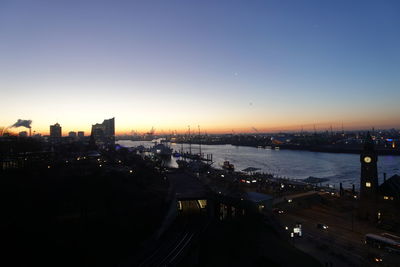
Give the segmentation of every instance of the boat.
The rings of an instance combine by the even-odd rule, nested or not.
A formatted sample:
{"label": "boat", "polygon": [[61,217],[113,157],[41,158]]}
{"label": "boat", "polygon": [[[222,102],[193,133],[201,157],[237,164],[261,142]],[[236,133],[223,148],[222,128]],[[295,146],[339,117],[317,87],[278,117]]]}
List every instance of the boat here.
{"label": "boat", "polygon": [[138,153],[142,153],[146,151],[146,148],[142,145],[140,145],[136,147],[136,150],[140,152]]}
{"label": "boat", "polygon": [[186,169],[188,166],[188,162],[184,160],[177,160],[176,163],[178,164],[178,168],[182,169]]}
{"label": "boat", "polygon": [[181,157],[181,154],[179,152],[175,151],[174,152],[172,155],[173,157],[177,158]]}
{"label": "boat", "polygon": [[202,160],[201,156],[199,154],[195,154],[187,153],[187,152],[183,154],[182,157],[185,158],[193,160]]}
{"label": "boat", "polygon": [[234,165],[232,164],[228,161],[224,161],[223,165],[222,166],[223,169],[229,171],[234,171]]}
{"label": "boat", "polygon": [[163,144],[157,144],[151,148],[151,153],[152,151],[155,156],[158,156],[162,158],[170,158],[172,154],[172,148],[169,147]]}

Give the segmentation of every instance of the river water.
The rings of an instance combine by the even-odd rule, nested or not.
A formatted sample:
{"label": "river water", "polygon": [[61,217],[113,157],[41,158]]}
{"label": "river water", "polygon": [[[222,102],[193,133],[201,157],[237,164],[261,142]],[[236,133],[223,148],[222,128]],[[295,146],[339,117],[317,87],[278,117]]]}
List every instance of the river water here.
{"label": "river water", "polygon": [[[358,189],[359,183],[361,162],[360,164],[359,155],[353,154],[329,153],[289,150],[270,150],[262,148],[226,145],[202,145],[201,148],[203,154],[213,154],[214,168],[220,168],[224,161],[228,160],[235,166],[235,170],[241,170],[248,167],[253,167],[260,168],[262,172],[272,173],[278,176],[282,176],[294,179],[304,179],[310,176],[321,178],[327,178],[330,180],[325,184],[330,184],[337,187],[341,181],[344,187],[350,188],[354,183]],[[383,173],[386,172],[388,178],[395,174],[400,174],[400,156],[379,156],[378,161],[379,182],[383,183]],[[147,147],[155,145],[151,142],[123,140],[116,142],[125,147],[135,147],[141,145]],[[177,151],[181,151],[182,145],[178,144],[171,144],[171,148]],[[191,145],[192,153],[199,153],[199,145]],[[167,164],[172,167],[177,167],[174,157]],[[185,144],[183,147],[184,151],[189,151],[189,145]]]}

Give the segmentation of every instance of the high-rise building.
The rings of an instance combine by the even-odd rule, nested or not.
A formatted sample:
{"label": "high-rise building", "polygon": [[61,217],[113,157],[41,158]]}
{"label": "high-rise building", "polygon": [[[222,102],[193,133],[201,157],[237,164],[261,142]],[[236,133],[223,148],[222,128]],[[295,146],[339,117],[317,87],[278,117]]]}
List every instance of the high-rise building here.
{"label": "high-rise building", "polygon": [[53,141],[57,141],[61,139],[62,135],[62,128],[59,123],[57,123],[53,125],[50,125],[50,139]]}
{"label": "high-rise building", "polygon": [[114,145],[115,143],[115,118],[110,118],[112,119],[104,120],[101,124],[99,123],[92,125],[92,129],[91,134],[93,137],[97,145],[103,145],[105,146],[110,145]]}
{"label": "high-rise building", "polygon": [[69,137],[72,138],[76,138],[77,135],[76,132],[72,131],[71,130],[68,134]]}
{"label": "high-rise building", "polygon": [[84,136],[84,131],[78,131],[77,135],[79,139],[80,138],[83,138]]}

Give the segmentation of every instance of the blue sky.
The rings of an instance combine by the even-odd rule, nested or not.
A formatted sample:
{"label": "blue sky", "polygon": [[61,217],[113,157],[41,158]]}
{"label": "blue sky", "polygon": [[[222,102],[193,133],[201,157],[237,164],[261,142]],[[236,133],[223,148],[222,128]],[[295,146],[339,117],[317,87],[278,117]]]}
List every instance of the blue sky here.
{"label": "blue sky", "polygon": [[0,1],[0,84],[2,112],[0,126],[10,125],[19,118],[33,120],[33,127],[39,131],[48,132],[48,125],[58,121],[67,130],[88,130],[91,124],[115,115],[118,131],[147,130],[152,126],[166,131],[200,125],[210,131],[251,131],[252,127],[263,130],[296,129],[303,125],[310,127],[315,124],[322,129],[332,124],[337,128],[343,122],[347,128],[400,127],[398,100],[400,96],[400,1],[237,1]]}

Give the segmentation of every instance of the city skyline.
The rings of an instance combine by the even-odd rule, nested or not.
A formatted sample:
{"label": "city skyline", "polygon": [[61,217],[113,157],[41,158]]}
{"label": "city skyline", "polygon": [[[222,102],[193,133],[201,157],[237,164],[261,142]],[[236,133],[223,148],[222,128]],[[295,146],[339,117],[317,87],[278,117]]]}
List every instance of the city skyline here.
{"label": "city skyline", "polygon": [[[236,131],[232,128],[231,131],[210,131],[202,129],[199,125],[187,125],[186,128],[172,129],[164,130],[166,129],[158,129],[153,126],[149,129],[142,131],[138,131],[133,129],[130,131],[119,131],[116,127],[115,134],[117,136],[132,135],[143,135],[151,133],[155,135],[186,134],[190,131],[192,135],[203,134],[260,134],[285,132],[289,133],[304,132],[337,132],[372,131],[383,131],[397,129],[394,127],[376,127],[374,126],[361,128],[354,125],[352,127],[348,127],[348,125],[340,124],[326,124],[298,125],[284,129],[280,128],[272,129],[274,128],[267,129],[251,127],[252,128]],[[51,136],[51,128],[55,125],[48,125],[48,130],[41,132],[36,130],[34,126],[32,126],[32,120],[25,120],[19,119],[14,124],[6,127],[0,127],[0,135],[7,133],[9,134],[16,135],[20,133],[38,134],[46,136]],[[54,124],[62,127],[61,136],[70,136],[71,133],[82,133],[88,137],[94,129],[92,128],[102,124],[95,123],[85,128],[85,130],[73,128],[65,129],[61,123],[57,122]],[[115,117],[108,119],[110,120],[115,120]],[[109,121],[106,118],[104,121]]]}
{"label": "city skyline", "polygon": [[196,133],[198,124],[207,133],[260,132],[309,129],[327,130],[331,125],[339,130],[343,122],[345,129],[400,128],[398,103],[400,78],[400,38],[398,33],[400,4],[395,1],[337,1],[333,2],[307,1],[300,3],[293,1],[256,1],[252,3],[241,1],[226,1],[201,3],[173,1],[152,3],[99,1],[76,4],[49,1],[27,2],[4,1],[0,5],[0,67],[2,116],[0,116],[0,126],[7,127],[19,119],[33,120],[32,130],[47,134],[50,124],[60,122],[65,136],[69,131],[84,131],[89,134],[91,125],[106,118],[116,117],[116,133],[147,132],[153,127],[166,133],[173,131],[186,132],[189,124]]}

